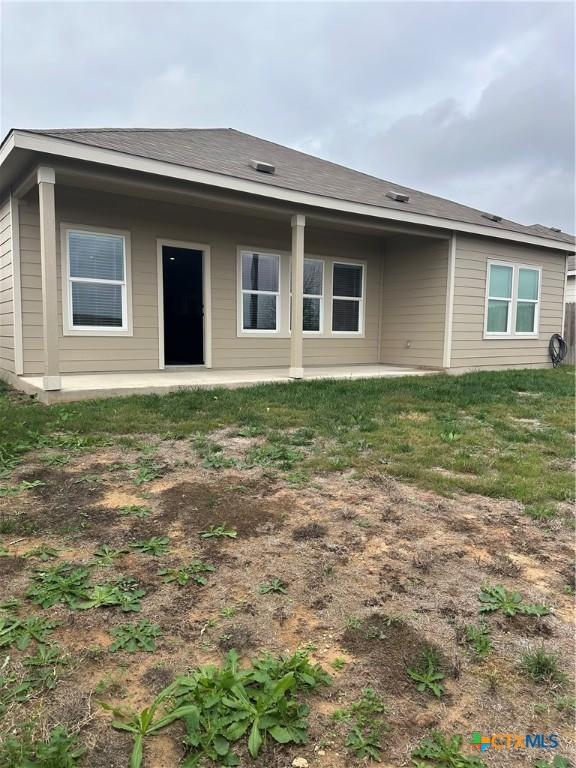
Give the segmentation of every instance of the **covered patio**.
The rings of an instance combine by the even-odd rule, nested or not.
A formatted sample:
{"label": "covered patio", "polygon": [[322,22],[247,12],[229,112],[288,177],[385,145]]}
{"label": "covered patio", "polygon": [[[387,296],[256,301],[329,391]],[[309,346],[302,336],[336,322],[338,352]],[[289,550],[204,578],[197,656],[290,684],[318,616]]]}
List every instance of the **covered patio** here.
{"label": "covered patio", "polygon": [[[16,325],[13,368],[3,378],[46,403],[175,391],[182,388],[241,387],[264,383],[322,379],[353,379],[415,375],[446,369],[449,317],[446,311],[450,259],[454,256],[449,233],[422,226],[377,220],[374,216],[348,216],[302,204],[297,208],[281,200],[247,199],[236,191],[207,190],[203,187],[176,179],[169,184],[128,174],[120,169],[98,171],[79,163],[57,162],[37,168],[23,183],[13,209],[17,246],[14,257],[22,284],[15,302]],[[100,264],[116,271],[111,279]],[[76,276],[76,260],[84,265]]]}
{"label": "covered patio", "polygon": [[[236,388],[268,383],[286,383],[294,381],[287,368],[273,368],[218,370],[197,367],[186,369],[165,369],[160,371],[117,373],[65,374],[61,376],[61,389],[56,391],[44,391],[42,377],[21,377],[21,388],[29,394],[37,395],[39,400],[44,403],[67,402],[94,398],[126,396],[136,394],[163,394],[183,389],[202,388]],[[435,371],[405,367],[376,364],[372,365],[306,367],[302,378],[306,380],[337,379],[345,380],[410,376],[422,376]]]}

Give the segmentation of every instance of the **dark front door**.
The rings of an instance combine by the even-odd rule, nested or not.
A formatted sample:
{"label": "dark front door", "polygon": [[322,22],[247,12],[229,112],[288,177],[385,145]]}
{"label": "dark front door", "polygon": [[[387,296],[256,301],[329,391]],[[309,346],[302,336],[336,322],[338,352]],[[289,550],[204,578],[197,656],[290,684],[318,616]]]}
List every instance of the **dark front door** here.
{"label": "dark front door", "polygon": [[204,360],[203,339],[203,276],[202,251],[163,245],[162,254],[163,270],[164,336],[165,365],[180,365],[203,364]]}

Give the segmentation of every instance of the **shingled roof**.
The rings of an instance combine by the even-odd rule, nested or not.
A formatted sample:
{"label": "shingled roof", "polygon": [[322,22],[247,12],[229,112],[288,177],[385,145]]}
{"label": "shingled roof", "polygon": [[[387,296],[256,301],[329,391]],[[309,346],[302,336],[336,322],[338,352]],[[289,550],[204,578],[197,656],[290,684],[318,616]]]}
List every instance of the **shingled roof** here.
{"label": "shingled roof", "polygon": [[[574,243],[572,236],[541,225],[524,225],[505,219],[493,221],[485,217],[482,211],[363,173],[233,129],[103,129],[86,129],[27,130],[23,132],[38,134],[149,159],[171,163],[181,166],[275,186],[290,190],[320,195],[344,201],[431,216],[444,219],[530,235],[535,235],[563,242]],[[249,165],[254,159],[274,165],[274,174],[263,174]],[[385,195],[392,190],[409,196],[409,202],[398,202]]]}

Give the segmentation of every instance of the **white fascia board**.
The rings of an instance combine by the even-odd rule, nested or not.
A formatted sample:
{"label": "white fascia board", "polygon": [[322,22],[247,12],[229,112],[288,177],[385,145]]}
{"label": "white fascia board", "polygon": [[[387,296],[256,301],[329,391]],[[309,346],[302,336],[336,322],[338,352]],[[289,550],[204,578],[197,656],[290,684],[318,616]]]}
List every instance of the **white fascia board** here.
{"label": "white fascia board", "polygon": [[15,143],[15,134],[13,131],[7,138],[4,143],[0,149],[0,166],[3,164],[10,153],[14,149]]}
{"label": "white fascia board", "polygon": [[213,172],[196,169],[113,150],[104,149],[71,141],[20,131],[13,131],[13,147],[94,163],[163,176],[224,189],[271,198],[298,205],[309,206],[386,220],[390,220],[512,241],[556,250],[574,252],[576,247],[572,244],[508,230],[498,230],[494,228],[421,214],[395,210],[279,187],[261,182],[251,181]]}

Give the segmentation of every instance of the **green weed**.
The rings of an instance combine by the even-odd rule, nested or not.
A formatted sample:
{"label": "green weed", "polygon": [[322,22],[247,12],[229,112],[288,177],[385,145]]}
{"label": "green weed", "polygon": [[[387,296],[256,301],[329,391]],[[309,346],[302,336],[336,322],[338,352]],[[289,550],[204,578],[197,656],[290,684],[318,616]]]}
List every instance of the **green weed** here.
{"label": "green weed", "polygon": [[485,658],[493,649],[490,633],[486,624],[483,623],[478,626],[472,625],[467,625],[463,627],[464,635],[464,640],[478,658]]}
{"label": "green weed", "polygon": [[444,689],[441,683],[445,676],[440,670],[440,661],[437,652],[431,648],[426,648],[422,653],[418,667],[407,669],[407,673],[412,680],[417,683],[417,690],[421,692],[429,691],[436,697],[440,699],[444,692]]}
{"label": "green weed", "polygon": [[216,571],[214,565],[198,560],[193,560],[189,565],[178,568],[164,568],[159,570],[158,574],[163,577],[164,583],[175,583],[179,586],[185,586],[189,581],[193,581],[197,585],[202,586],[207,583],[207,579],[200,574]]}
{"label": "green weed", "polygon": [[387,710],[382,699],[371,688],[363,689],[361,698],[348,708],[336,710],[332,717],[335,722],[343,722],[349,725],[346,741],[346,745],[355,756],[360,759],[368,758],[374,761],[379,761],[382,748],[381,742],[384,735],[389,729],[384,717]]}
{"label": "green weed", "polygon": [[71,460],[70,456],[66,454],[49,454],[40,458],[46,466],[63,466],[69,464]]}
{"label": "green weed", "polygon": [[35,654],[26,657],[22,660],[23,666],[40,667],[53,667],[66,664],[67,662],[61,651],[60,647],[56,644],[50,645],[39,645]]}
{"label": "green weed", "polygon": [[124,516],[131,516],[139,518],[144,518],[150,515],[151,511],[152,511],[150,507],[143,505],[126,505],[119,508],[119,513]]}
{"label": "green weed", "polygon": [[135,465],[136,470],[136,474],[134,478],[134,482],[136,485],[140,485],[151,482],[162,477],[165,473],[166,469],[164,465],[159,463],[151,456],[143,456],[138,459]]}
{"label": "green weed", "polygon": [[164,536],[159,537],[155,536],[147,540],[142,540],[131,543],[130,548],[141,553],[156,556],[160,556],[166,554],[169,550],[169,538]]}
{"label": "green weed", "polygon": [[200,536],[202,539],[223,538],[237,538],[237,531],[232,528],[227,528],[226,523],[218,525],[212,525],[207,529],[200,532]]}
{"label": "green weed", "polygon": [[500,585],[491,585],[487,584],[482,586],[479,597],[481,613],[487,613],[501,611],[505,616],[512,617],[518,614],[522,614],[534,616],[544,616],[550,614],[550,609],[546,606],[542,604],[525,604],[519,592],[510,592]]}
{"label": "green weed", "polygon": [[86,599],[76,602],[73,607],[80,610],[86,610],[99,607],[110,607],[117,606],[124,612],[138,612],[142,609],[140,599],[146,595],[146,590],[139,586],[138,582],[131,578],[122,578],[115,581],[96,585],[91,588],[86,595]]}
{"label": "green weed", "polygon": [[111,547],[108,545],[101,545],[93,552],[96,559],[96,564],[99,566],[105,566],[105,567],[113,565],[117,559],[121,557],[129,551],[127,548],[122,548],[118,549]]}
{"label": "green weed", "polygon": [[85,751],[84,747],[80,745],[76,735],[70,735],[63,726],[58,726],[50,731],[46,740],[36,740],[31,738],[30,729],[21,728],[19,733],[8,733],[0,746],[0,768],[75,768]]}
{"label": "green weed", "polygon": [[555,755],[551,761],[544,759],[538,759],[534,764],[533,768],[571,768],[571,764],[569,759],[559,755]]}
{"label": "green weed", "polygon": [[0,486],[0,498],[3,497],[16,495],[37,487],[44,486],[44,482],[39,480],[27,481],[23,480],[16,485],[6,486]]}
{"label": "green weed", "polygon": [[559,695],[554,698],[554,706],[558,712],[565,713],[576,714],[576,696],[572,695]]}
{"label": "green weed", "polygon": [[25,596],[43,608],[49,608],[59,603],[63,603],[73,608],[81,601],[87,599],[89,588],[88,584],[89,572],[86,568],[76,568],[66,564],[61,564],[51,568],[37,569],[32,578],[34,583],[29,586]]}
{"label": "green weed", "polygon": [[215,469],[217,470],[235,467],[238,464],[234,458],[224,456],[220,453],[213,453],[204,457],[202,466],[207,469]]}
{"label": "green weed", "polygon": [[294,465],[303,458],[302,452],[286,445],[278,444],[266,444],[266,445],[254,447],[249,453],[247,459],[247,464],[250,466],[258,465],[266,468],[273,467],[283,470],[289,470],[293,469]]}
{"label": "green weed", "polygon": [[237,653],[230,651],[223,667],[209,666],[201,667],[176,680],[156,697],[151,706],[139,713],[127,712],[100,702],[102,706],[116,716],[113,727],[129,732],[134,737],[134,745],[130,764],[131,768],[139,768],[142,764],[145,738],[154,734],[175,720],[181,720],[186,730],[184,741],[188,751],[181,768],[196,766],[206,759],[229,766],[239,765],[239,760],[234,751],[234,743],[246,736],[250,755],[256,759],[267,736],[279,743],[304,743],[307,739],[307,723],[308,707],[297,700],[300,691],[329,681],[329,677],[316,665],[311,664],[305,651],[299,651],[291,657],[266,656],[256,660],[246,669],[239,669]]}
{"label": "green weed", "polygon": [[549,520],[555,517],[557,513],[556,507],[554,505],[544,503],[527,505],[526,505],[524,509],[525,514],[532,519],[538,521],[542,521]]}
{"label": "green weed", "polygon": [[260,583],[258,590],[261,594],[267,594],[271,593],[280,594],[285,594],[287,591],[287,584],[279,578],[274,578],[270,580],[271,581]]}
{"label": "green weed", "polygon": [[178,707],[160,717],[156,717],[158,708],[173,694],[176,685],[172,685],[160,693],[154,700],[150,707],[144,709],[140,712],[128,712],[119,708],[113,707],[101,701],[99,703],[102,708],[113,713],[117,719],[112,721],[113,727],[131,734],[134,742],[130,762],[130,768],[141,768],[143,757],[144,738],[152,735],[176,720],[194,716],[196,708],[187,706]]}
{"label": "green weed", "polygon": [[115,640],[111,645],[109,650],[112,652],[123,650],[129,653],[133,653],[138,651],[153,652],[156,648],[155,638],[159,637],[162,633],[159,625],[151,623],[146,619],[142,619],[140,622],[129,624],[120,625],[112,628],[111,633]]}
{"label": "green weed", "polygon": [[567,678],[559,669],[557,655],[547,653],[543,647],[541,647],[533,652],[525,653],[522,657],[520,664],[520,668],[536,683],[561,683]]}
{"label": "green weed", "polygon": [[412,761],[416,768],[485,768],[485,764],[479,757],[462,753],[462,747],[463,739],[458,734],[448,738],[438,731],[433,731],[431,736],[424,738],[420,744],[412,753]]}
{"label": "green weed", "polygon": [[45,562],[59,557],[60,550],[45,544],[43,544],[35,548],[26,552],[23,556],[26,558],[36,558]]}
{"label": "green weed", "polygon": [[39,616],[29,616],[25,618],[20,618],[12,614],[9,614],[5,617],[0,616],[0,648],[13,645],[17,648],[22,651],[26,650],[31,642],[35,641],[40,644],[46,643],[48,636],[61,622],[47,619]]}

